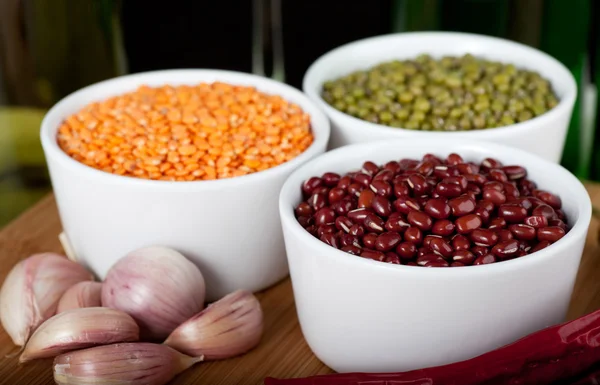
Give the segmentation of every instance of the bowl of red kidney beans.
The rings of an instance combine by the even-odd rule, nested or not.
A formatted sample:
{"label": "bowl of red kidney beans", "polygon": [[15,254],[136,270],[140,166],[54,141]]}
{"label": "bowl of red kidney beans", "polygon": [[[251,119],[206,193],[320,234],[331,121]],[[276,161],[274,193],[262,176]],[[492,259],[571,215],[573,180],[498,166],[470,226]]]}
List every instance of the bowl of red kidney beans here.
{"label": "bowl of red kidney beans", "polygon": [[342,147],[313,159],[292,174],[281,191],[279,204],[289,266],[300,323],[309,346],[323,362],[337,371],[387,372],[435,366],[470,358],[501,346],[540,329],[564,320],[591,217],[591,204],[585,188],[578,179],[562,167],[519,149],[490,143],[433,139],[377,142]]}

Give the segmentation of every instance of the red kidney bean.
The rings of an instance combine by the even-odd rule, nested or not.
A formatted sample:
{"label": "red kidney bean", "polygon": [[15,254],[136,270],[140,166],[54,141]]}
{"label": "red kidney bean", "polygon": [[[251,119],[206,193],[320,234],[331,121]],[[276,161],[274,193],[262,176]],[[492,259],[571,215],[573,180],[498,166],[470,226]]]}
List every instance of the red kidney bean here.
{"label": "red kidney bean", "polygon": [[350,246],[344,246],[339,250],[341,250],[348,253],[353,255],[360,256],[362,249],[359,247],[352,245],[348,245]]}
{"label": "red kidney bean", "polygon": [[556,226],[549,226],[537,229],[537,239],[540,241],[548,241],[553,243],[557,241],[562,238],[565,234],[565,230],[560,227]]}
{"label": "red kidney bean", "polygon": [[442,259],[438,260],[428,262],[424,265],[422,266],[427,267],[447,267],[449,266],[448,262]]}
{"label": "red kidney bean", "polygon": [[373,249],[375,248],[375,243],[377,239],[378,235],[377,233],[366,233],[362,238],[362,243],[366,248]]}
{"label": "red kidney bean", "polygon": [[496,181],[503,182],[507,181],[508,179],[507,175],[500,169],[493,169],[489,170],[488,175],[489,179]]}
{"label": "red kidney bean", "polygon": [[423,239],[423,235],[420,229],[416,227],[410,227],[405,231],[404,236],[404,240],[410,242],[411,242],[418,246],[422,243]]}
{"label": "red kidney bean", "polygon": [[551,242],[546,240],[545,241],[541,241],[529,250],[529,254],[531,254],[538,251],[543,249],[551,245]]}
{"label": "red kidney bean", "polygon": [[374,163],[370,161],[367,161],[363,163],[361,170],[364,173],[372,176],[376,174],[380,170],[378,166]]}
{"label": "red kidney bean", "polygon": [[386,222],[384,226],[384,228],[388,231],[392,231],[400,233],[404,232],[410,225],[403,216],[393,216],[395,217],[390,216]]}
{"label": "red kidney bean", "polygon": [[468,163],[461,163],[455,165],[456,169],[458,170],[461,175],[474,174],[478,174],[478,168],[476,168],[474,164]]}
{"label": "red kidney bean", "polygon": [[330,172],[326,172],[328,173],[323,174],[321,178],[326,187],[336,187],[342,177],[339,174]]}
{"label": "red kidney bean", "polygon": [[468,182],[476,185],[481,187],[485,185],[484,184],[488,182],[488,180],[484,175],[480,174],[465,174],[464,176]]}
{"label": "red kidney bean", "polygon": [[384,231],[384,229],[385,221],[381,218],[375,214],[371,212],[369,212],[364,219],[363,224],[366,230],[368,231],[380,233]]}
{"label": "red kidney bean", "polygon": [[561,199],[557,196],[549,192],[541,190],[534,190],[533,192],[534,196],[541,200],[546,204],[550,206],[554,209],[560,209],[562,205]]}
{"label": "red kidney bean", "polygon": [[525,208],[528,212],[531,210],[532,210],[533,206],[532,202],[526,197],[517,197],[510,203],[517,204],[518,204]]}
{"label": "red kidney bean", "polygon": [[531,195],[529,195],[528,198],[531,202],[533,206],[533,208],[535,208],[541,205],[544,205],[545,203],[539,199]]}
{"label": "red kidney bean", "polygon": [[423,247],[418,248],[417,253],[417,258],[421,257],[424,255],[431,253],[431,249],[428,247],[423,246]]}
{"label": "red kidney bean", "polygon": [[526,218],[528,214],[526,209],[520,205],[516,204],[509,203],[507,204],[503,204],[498,207],[498,216],[503,218],[509,223],[516,223],[523,222],[525,218]]}
{"label": "red kidney bean", "polygon": [[517,255],[519,250],[519,242],[513,238],[508,240],[500,241],[492,248],[491,252],[498,258],[503,260],[508,259]]}
{"label": "red kidney bean", "polygon": [[475,245],[489,247],[494,246],[498,241],[498,236],[493,230],[485,229],[474,229],[470,234],[470,238]]}
{"label": "red kidney bean", "polygon": [[338,216],[335,220],[335,227],[339,230],[346,232],[344,233],[349,233],[351,228],[354,224],[348,217],[342,216]]}
{"label": "red kidney bean", "polygon": [[386,163],[384,167],[384,169],[391,171],[394,174],[398,173],[401,169],[400,165],[398,162],[394,161],[389,161],[391,162]]}
{"label": "red kidney bean", "polygon": [[459,164],[463,164],[464,162],[463,158],[458,154],[454,153],[450,153],[446,159],[446,163],[450,165],[455,166]]}
{"label": "red kidney bean", "polygon": [[534,227],[524,224],[513,224],[509,226],[509,229],[516,239],[528,241],[534,240],[536,237],[536,230]]}
{"label": "red kidney bean", "polygon": [[381,251],[389,251],[393,249],[402,241],[402,237],[398,233],[394,232],[384,232],[377,237],[375,244],[375,249]]}
{"label": "red kidney bean", "polygon": [[471,247],[470,251],[477,257],[483,256],[489,253],[489,248],[488,248],[484,246],[476,246],[478,245]]}
{"label": "red kidney bean", "polygon": [[338,237],[333,233],[325,233],[320,236],[320,240],[329,245],[337,249],[339,248]]}
{"label": "red kidney bean", "polygon": [[380,196],[375,196],[372,200],[371,207],[374,212],[380,216],[384,217],[388,217],[392,212],[392,206],[389,200],[384,197]]}
{"label": "red kidney bean", "polygon": [[413,242],[404,241],[406,242],[401,242],[396,248],[396,252],[401,259],[406,260],[410,260],[414,258],[416,256],[417,252],[417,248]]}
{"label": "red kidney bean", "polygon": [[313,208],[313,210],[317,211],[326,206],[327,202],[326,196],[323,194],[313,194],[308,200],[309,205]]}
{"label": "red kidney bean", "polygon": [[489,222],[488,229],[492,230],[496,230],[506,228],[507,224],[505,219],[497,217],[493,219]]}
{"label": "red kidney bean", "polygon": [[430,263],[433,262],[438,262],[442,261],[445,262],[443,258],[442,258],[437,254],[431,252],[426,254],[425,254],[417,258],[416,263],[421,266],[425,266]]}
{"label": "red kidney bean", "polygon": [[434,177],[441,179],[460,175],[459,171],[455,167],[446,165],[439,165],[434,167],[433,173]]}
{"label": "red kidney bean", "polygon": [[478,215],[474,214],[468,214],[457,219],[456,219],[455,223],[456,229],[458,233],[465,234],[469,233],[474,230],[481,227],[482,223],[482,219]]}
{"label": "red kidney bean", "polygon": [[317,233],[317,229],[315,225],[310,225],[305,228],[307,232],[308,232],[312,235],[318,238]]}
{"label": "red kidney bean", "polygon": [[477,196],[481,195],[483,190],[482,189],[481,187],[473,183],[469,182],[467,185],[467,191]]}
{"label": "red kidney bean", "polygon": [[369,175],[364,173],[358,173],[353,179],[354,182],[361,185],[363,188],[367,188],[370,184],[373,178]]}
{"label": "red kidney bean", "polygon": [[340,180],[337,185],[337,187],[343,189],[343,190],[347,190],[347,189],[352,182],[352,181],[351,177],[347,176],[343,176]]}
{"label": "red kidney bean", "polygon": [[504,172],[507,176],[509,180],[514,180],[521,179],[527,176],[527,173],[526,169],[520,166],[506,166],[502,168]]}
{"label": "red kidney bean", "polygon": [[350,210],[356,209],[356,203],[349,197],[345,197],[339,202],[338,202],[332,206],[338,215],[347,215]]}
{"label": "red kidney bean", "polygon": [[442,181],[444,183],[456,184],[460,186],[463,191],[467,189],[468,183],[467,179],[464,176],[461,175],[457,176],[453,176],[444,178]]}
{"label": "red kidney bean", "polygon": [[365,231],[363,226],[359,224],[353,224],[348,233],[354,236],[361,237],[365,234]]}
{"label": "red kidney bean", "polygon": [[317,233],[318,237],[319,237],[324,234],[331,233],[335,233],[336,231],[336,229],[334,225],[325,224],[327,225],[323,225],[317,226]]}
{"label": "red kidney bean", "polygon": [[520,240],[519,243],[519,249],[522,251],[527,251],[531,249],[531,244],[530,246],[529,242],[522,240]]}
{"label": "red kidney bean", "polygon": [[295,210],[296,216],[311,216],[314,212],[314,211],[310,205],[306,202],[301,202],[296,208]]}
{"label": "red kidney bean", "polygon": [[311,177],[302,184],[302,192],[306,195],[304,196],[309,196],[313,194],[313,190],[318,187],[322,186],[323,182],[321,178],[317,177]]}
{"label": "red kidney bean", "polygon": [[395,181],[393,185],[393,190],[394,196],[398,198],[403,196],[406,197],[410,195],[410,189],[407,183],[402,181]]}
{"label": "red kidney bean", "polygon": [[477,194],[475,192],[468,190],[462,195],[465,195],[471,198],[472,200],[477,201]]}
{"label": "red kidney bean", "polygon": [[346,195],[346,191],[338,187],[334,187],[329,191],[328,196],[328,203],[333,204],[342,200]]}
{"label": "red kidney bean", "polygon": [[399,164],[402,170],[406,170],[415,168],[416,167],[417,167],[420,162],[418,160],[412,159],[401,159],[399,162]]}
{"label": "red kidney bean", "polygon": [[305,228],[313,224],[314,223],[314,219],[312,217],[306,216],[299,216],[297,219],[300,225]]}
{"label": "red kidney bean", "polygon": [[490,201],[483,199],[481,200],[480,200],[476,203],[475,207],[478,208],[480,207],[489,212],[490,212],[494,211],[495,207],[495,205]]}
{"label": "red kidney bean", "polygon": [[423,247],[428,248],[430,247],[430,244],[431,240],[439,238],[441,238],[441,236],[440,236],[429,234],[430,235],[426,235],[423,240]]}
{"label": "red kidney bean", "polygon": [[520,197],[520,193],[517,187],[512,184],[513,183],[508,182],[504,182],[504,194],[507,198],[508,199],[512,199]]}
{"label": "red kidney bean", "polygon": [[506,202],[506,197],[504,193],[493,188],[489,187],[488,188],[484,188],[483,191],[482,197],[486,200],[493,203],[496,207]]}
{"label": "red kidney bean", "polygon": [[559,220],[566,221],[566,217],[564,213],[561,209],[556,209],[555,212]]}
{"label": "red kidney bean", "polygon": [[444,163],[443,162],[440,158],[433,154],[429,153],[428,153],[423,156],[422,161],[426,162],[425,161],[433,163],[435,165]]}
{"label": "red kidney bean", "polygon": [[409,186],[413,191],[415,195],[420,196],[429,192],[431,186],[427,182],[426,178],[420,174],[413,174],[408,177],[407,182]]}
{"label": "red kidney bean", "polygon": [[459,217],[470,213],[474,211],[476,206],[475,200],[467,196],[463,195],[449,200],[448,203],[452,211],[452,215]]}
{"label": "red kidney bean", "polygon": [[549,222],[545,216],[541,215],[536,215],[525,218],[524,223],[525,224],[535,228],[546,227],[549,223]]}
{"label": "red kidney bean", "polygon": [[497,190],[498,191],[502,192],[504,191],[504,187],[503,183],[495,181],[489,181],[484,184],[483,187],[484,190],[488,188]]}
{"label": "red kidney bean", "polygon": [[422,176],[427,176],[431,175],[433,171],[434,165],[432,162],[426,161],[424,161],[417,165],[414,170],[418,173],[424,175]]}
{"label": "red kidney bean", "polygon": [[461,263],[464,265],[470,265],[475,261],[476,257],[473,253],[468,250],[458,250],[453,253],[452,257],[452,261]]}
{"label": "red kidney bean", "polygon": [[533,209],[532,212],[532,216],[543,216],[548,220],[556,219],[558,218],[556,214],[556,213],[552,207],[546,204],[541,204]]}
{"label": "red kidney bean", "polygon": [[436,191],[440,196],[445,197],[456,197],[462,194],[464,190],[460,185],[454,183],[450,183],[440,182],[436,187]]}
{"label": "red kidney bean", "polygon": [[497,236],[498,234],[499,241],[504,241],[509,240],[514,238],[514,237],[511,231],[507,229],[496,230]]}
{"label": "red kidney bean", "polygon": [[431,230],[433,234],[441,236],[448,236],[452,234],[454,232],[455,226],[453,222],[449,220],[445,219],[441,219],[434,222]]}
{"label": "red kidney bean", "polygon": [[427,201],[424,207],[424,211],[432,217],[438,219],[444,219],[450,217],[451,209],[447,202],[446,198],[432,198]]}
{"label": "red kidney bean", "polygon": [[381,180],[375,180],[371,183],[370,187],[371,191],[373,191],[376,195],[388,198],[392,193],[392,187],[389,182]]}
{"label": "red kidney bean", "polygon": [[372,182],[376,181],[391,182],[394,176],[394,175],[391,171],[383,169],[384,170],[381,170],[373,177]]}
{"label": "red kidney bean", "polygon": [[334,210],[328,207],[324,207],[316,212],[314,216],[315,221],[316,225],[321,225],[332,224],[335,222],[336,216]]}
{"label": "red kidney bean", "polygon": [[445,258],[450,258],[454,251],[450,244],[444,239],[440,237],[438,237],[431,239],[429,247],[433,252],[440,255]]}
{"label": "red kidney bean", "polygon": [[407,219],[410,224],[424,231],[431,230],[433,223],[432,219],[427,213],[419,211],[410,211],[407,216]]}
{"label": "red kidney bean", "polygon": [[388,252],[386,253],[385,254],[385,261],[386,263],[395,264],[401,264],[401,261],[398,255],[392,252]]}
{"label": "red kidney bean", "polygon": [[355,223],[362,224],[369,213],[371,213],[370,209],[364,208],[360,208],[349,211],[346,216],[353,221]]}
{"label": "red kidney bean", "polygon": [[487,254],[477,258],[473,263],[473,265],[481,265],[488,264],[496,262],[496,257],[492,254]]}
{"label": "red kidney bean", "polygon": [[551,226],[556,226],[561,228],[566,231],[567,231],[567,227],[565,223],[561,220],[559,219],[556,219],[548,221],[548,225]]}
{"label": "red kidney bean", "polygon": [[481,167],[484,171],[495,168],[502,168],[503,166],[501,162],[493,158],[487,158],[482,161],[481,166]]}
{"label": "red kidney bean", "polygon": [[385,255],[383,252],[371,250],[365,250],[363,249],[360,255],[362,257],[378,261],[384,261],[385,259]]}
{"label": "red kidney bean", "polygon": [[359,197],[361,192],[366,188],[360,184],[356,183],[353,183],[349,185],[347,191],[349,195]]}
{"label": "red kidney bean", "polygon": [[322,186],[315,188],[313,191],[313,195],[316,194],[323,194],[326,196],[328,196],[329,190],[330,189],[324,186]]}
{"label": "red kidney bean", "polygon": [[414,198],[401,196],[396,199],[393,203],[393,206],[395,210],[403,214],[407,214],[415,209],[417,211],[421,209],[420,205]]}
{"label": "red kidney bean", "polygon": [[452,239],[452,244],[453,248],[457,251],[462,250],[469,250],[471,245],[470,241],[469,240],[466,236],[460,234],[456,234]]}
{"label": "red kidney bean", "polygon": [[486,210],[482,207],[477,207],[473,212],[473,213],[481,218],[482,224],[486,225],[489,221],[491,216],[490,212]]}

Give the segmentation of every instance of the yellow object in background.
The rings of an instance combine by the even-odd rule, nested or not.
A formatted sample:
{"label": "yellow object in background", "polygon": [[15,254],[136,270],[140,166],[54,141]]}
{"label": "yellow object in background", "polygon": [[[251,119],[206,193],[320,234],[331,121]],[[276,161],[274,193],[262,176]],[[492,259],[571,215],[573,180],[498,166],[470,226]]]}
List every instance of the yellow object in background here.
{"label": "yellow object in background", "polygon": [[50,184],[39,136],[40,125],[45,113],[44,110],[30,108],[0,107],[0,228],[50,191]]}

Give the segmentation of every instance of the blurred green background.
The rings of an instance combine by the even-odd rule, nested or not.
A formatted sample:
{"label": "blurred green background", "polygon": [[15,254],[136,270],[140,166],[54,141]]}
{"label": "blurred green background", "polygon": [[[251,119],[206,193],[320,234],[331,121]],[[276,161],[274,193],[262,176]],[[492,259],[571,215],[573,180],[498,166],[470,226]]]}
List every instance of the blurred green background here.
{"label": "blurred green background", "polygon": [[1,0],[0,5],[0,227],[51,190],[38,137],[39,125],[47,109],[64,96],[84,86],[122,74],[165,68],[219,68],[250,72],[272,77],[298,87],[308,65],[322,54],[342,44],[365,37],[394,32],[435,30],[472,32],[511,39],[540,49],[554,56],[569,68],[577,80],[580,91],[564,151],[562,164],[582,179],[600,180],[600,135],[595,135],[598,125],[595,112],[598,106],[596,79],[600,72],[600,65],[597,59],[599,7],[594,0],[359,0],[351,2],[321,1],[248,0],[235,3],[235,13],[230,2],[201,2],[194,0],[171,0],[167,3],[136,0]]}

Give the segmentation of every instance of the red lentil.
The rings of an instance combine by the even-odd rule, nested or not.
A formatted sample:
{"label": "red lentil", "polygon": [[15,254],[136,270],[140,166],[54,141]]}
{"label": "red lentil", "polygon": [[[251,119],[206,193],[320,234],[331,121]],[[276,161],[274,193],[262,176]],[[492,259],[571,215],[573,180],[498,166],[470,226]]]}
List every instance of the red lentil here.
{"label": "red lentil", "polygon": [[276,95],[269,95],[249,87],[217,82],[186,86],[139,87],[136,91],[89,104],[77,113],[66,118],[58,131],[57,140],[60,147],[75,160],[94,168],[119,175],[148,179],[178,181],[209,180],[240,176],[274,167],[294,158],[307,149],[313,141],[310,125],[310,117],[297,106]]}

